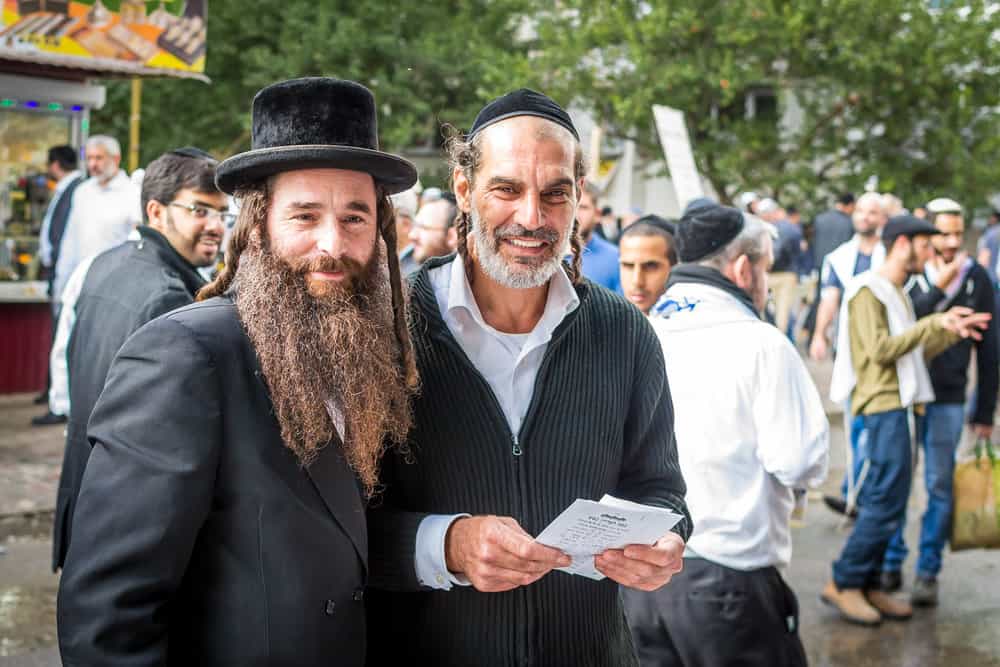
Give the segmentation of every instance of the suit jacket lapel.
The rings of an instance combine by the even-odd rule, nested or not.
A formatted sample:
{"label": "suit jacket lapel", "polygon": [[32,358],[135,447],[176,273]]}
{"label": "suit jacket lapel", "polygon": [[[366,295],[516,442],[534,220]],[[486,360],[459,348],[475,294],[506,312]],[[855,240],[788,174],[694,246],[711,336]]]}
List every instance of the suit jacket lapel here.
{"label": "suit jacket lapel", "polygon": [[[368,546],[365,510],[358,481],[342,453],[340,440],[334,439],[323,448],[316,459],[306,470],[307,475],[333,517],[351,540],[366,570],[368,566]],[[270,394],[256,354],[248,337],[244,334],[244,341],[247,348],[247,358],[252,360],[254,375],[258,383],[258,388],[267,398],[267,403],[271,404]]]}
{"label": "suit jacket lapel", "polygon": [[328,509],[351,539],[366,569],[368,565],[368,544],[365,511],[356,477],[343,456],[340,441],[334,440],[321,450],[317,458],[306,470],[311,480]]}

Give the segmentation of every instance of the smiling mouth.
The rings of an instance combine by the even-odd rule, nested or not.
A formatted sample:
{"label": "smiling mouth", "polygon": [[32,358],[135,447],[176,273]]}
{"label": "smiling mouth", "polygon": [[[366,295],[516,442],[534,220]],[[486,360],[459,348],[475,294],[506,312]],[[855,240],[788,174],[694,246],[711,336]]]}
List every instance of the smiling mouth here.
{"label": "smiling mouth", "polygon": [[341,280],[344,276],[344,271],[313,271],[307,274],[312,278],[320,280]]}
{"label": "smiling mouth", "polygon": [[529,250],[537,250],[549,245],[546,241],[539,240],[525,239],[509,237],[502,240],[503,241],[517,248]]}

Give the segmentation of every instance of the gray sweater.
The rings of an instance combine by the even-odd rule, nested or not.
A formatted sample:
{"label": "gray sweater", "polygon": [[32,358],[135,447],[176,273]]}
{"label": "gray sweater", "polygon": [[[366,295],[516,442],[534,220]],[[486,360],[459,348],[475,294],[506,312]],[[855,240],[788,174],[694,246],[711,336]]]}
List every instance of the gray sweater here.
{"label": "gray sweater", "polygon": [[[415,404],[415,426],[410,437],[410,456],[393,451],[382,464],[385,489],[369,513],[371,587],[368,595],[370,664],[501,665],[636,665],[616,583],[553,572],[532,585],[501,593],[481,593],[468,586],[445,591],[422,589],[416,578],[414,559],[416,534],[420,521],[429,513],[491,514],[514,517],[531,535],[536,535],[576,498],[600,499],[606,492],[633,501],[669,508],[688,517],[674,438],[672,406],[659,342],[643,314],[614,294],[587,281],[577,287],[581,305],[559,325],[543,357],[529,409],[518,437],[520,455],[514,454],[514,437],[492,391],[455,340],[440,316],[427,271],[452,259],[432,259],[414,278],[411,295],[411,327],[423,386]],[[686,539],[692,530],[689,517],[674,529]]]}

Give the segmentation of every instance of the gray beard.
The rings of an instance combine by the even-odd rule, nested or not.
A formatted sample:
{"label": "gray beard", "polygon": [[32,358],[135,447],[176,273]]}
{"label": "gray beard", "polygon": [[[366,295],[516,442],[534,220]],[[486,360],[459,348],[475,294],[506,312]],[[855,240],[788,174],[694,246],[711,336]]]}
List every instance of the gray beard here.
{"label": "gray beard", "polygon": [[485,274],[499,284],[512,289],[530,289],[545,285],[560,268],[564,257],[570,252],[570,234],[566,233],[560,242],[556,252],[549,258],[544,260],[539,266],[532,268],[522,264],[520,269],[512,267],[500,253],[498,240],[490,235],[483,222],[474,203],[470,208],[470,216],[477,259]]}

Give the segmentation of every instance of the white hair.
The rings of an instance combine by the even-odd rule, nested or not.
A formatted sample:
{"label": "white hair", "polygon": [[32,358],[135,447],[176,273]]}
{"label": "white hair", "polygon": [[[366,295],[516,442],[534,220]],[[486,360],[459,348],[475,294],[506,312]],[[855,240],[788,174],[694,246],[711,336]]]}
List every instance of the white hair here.
{"label": "white hair", "polygon": [[720,250],[706,258],[697,261],[696,263],[723,272],[728,265],[742,255],[746,255],[752,263],[758,262],[764,255],[765,238],[771,237],[772,241],[777,237],[777,230],[773,225],[752,214],[743,213],[744,219],[743,228],[737,236]]}
{"label": "white hair", "polygon": [[100,147],[111,156],[121,156],[121,150],[119,142],[113,137],[106,135],[92,135],[86,142],[86,148],[96,147]]}
{"label": "white hair", "polygon": [[907,212],[901,199],[893,194],[889,193],[886,193],[881,196],[881,203],[883,211],[888,217],[891,217],[902,214]]}

